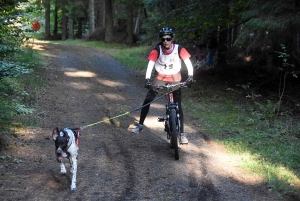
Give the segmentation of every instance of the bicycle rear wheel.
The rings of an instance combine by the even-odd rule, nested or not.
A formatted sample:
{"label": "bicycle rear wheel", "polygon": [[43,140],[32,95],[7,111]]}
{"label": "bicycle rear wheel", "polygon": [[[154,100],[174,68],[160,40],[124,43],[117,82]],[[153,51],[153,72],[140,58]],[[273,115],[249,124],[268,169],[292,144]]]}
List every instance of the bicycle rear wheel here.
{"label": "bicycle rear wheel", "polygon": [[178,138],[177,137],[178,133],[176,127],[176,113],[174,109],[171,109],[170,115],[171,123],[170,121],[171,125],[170,129],[171,131],[171,141],[170,139],[172,147],[175,151],[175,159],[178,160],[179,160],[178,142]]}

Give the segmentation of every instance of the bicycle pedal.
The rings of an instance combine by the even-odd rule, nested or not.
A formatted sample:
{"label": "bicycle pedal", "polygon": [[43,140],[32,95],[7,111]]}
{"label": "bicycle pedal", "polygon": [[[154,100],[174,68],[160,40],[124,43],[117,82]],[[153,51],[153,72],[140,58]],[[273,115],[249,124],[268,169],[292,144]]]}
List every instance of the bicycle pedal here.
{"label": "bicycle pedal", "polygon": [[159,117],[158,120],[158,122],[164,122],[165,120],[165,118],[163,117]]}

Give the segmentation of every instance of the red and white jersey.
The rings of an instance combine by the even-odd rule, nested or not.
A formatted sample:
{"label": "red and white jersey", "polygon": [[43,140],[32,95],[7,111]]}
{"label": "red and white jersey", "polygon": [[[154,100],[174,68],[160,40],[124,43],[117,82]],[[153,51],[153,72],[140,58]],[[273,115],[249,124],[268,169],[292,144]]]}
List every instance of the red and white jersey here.
{"label": "red and white jersey", "polygon": [[181,61],[182,59],[185,63],[187,67],[188,71],[188,75],[193,75],[193,68],[190,59],[189,59],[191,55],[188,53],[186,49],[181,46],[177,44],[173,44],[172,48],[168,49],[164,48],[161,44],[159,44],[151,51],[148,57],[149,62],[148,65],[146,75],[146,79],[150,79],[152,70],[155,66],[155,69],[157,73],[157,79],[170,82],[177,82],[181,80]]}
{"label": "red and white jersey", "polygon": [[164,54],[164,52],[162,50],[161,46],[159,46],[160,51],[158,52],[160,53],[158,58],[156,61],[154,66],[156,70],[159,74],[170,75],[177,74],[181,69],[181,60],[179,55],[178,46],[176,43],[173,50],[170,54]]}

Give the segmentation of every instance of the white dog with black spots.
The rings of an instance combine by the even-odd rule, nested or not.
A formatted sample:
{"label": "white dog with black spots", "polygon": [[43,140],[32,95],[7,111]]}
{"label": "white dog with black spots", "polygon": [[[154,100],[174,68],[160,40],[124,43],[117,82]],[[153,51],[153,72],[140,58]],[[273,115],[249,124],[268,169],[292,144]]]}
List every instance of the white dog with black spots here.
{"label": "white dog with black spots", "polygon": [[57,128],[55,128],[52,133],[52,137],[55,143],[55,147],[56,147],[55,151],[57,158],[57,160],[60,164],[60,173],[62,174],[66,174],[66,169],[64,164],[62,160],[64,158],[68,158],[71,165],[71,169],[70,172],[72,173],[72,177],[70,189],[72,191],[76,191],[76,181],[77,167],[77,163],[78,147],[76,143],[76,139],[75,134],[72,129],[66,128],[64,128],[60,130]]}

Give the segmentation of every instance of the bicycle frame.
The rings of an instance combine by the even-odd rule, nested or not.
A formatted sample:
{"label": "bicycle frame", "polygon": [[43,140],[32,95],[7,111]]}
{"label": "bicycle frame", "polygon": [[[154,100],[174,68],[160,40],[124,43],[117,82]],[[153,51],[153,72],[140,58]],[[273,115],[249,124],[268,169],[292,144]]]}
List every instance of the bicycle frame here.
{"label": "bicycle frame", "polygon": [[180,124],[180,116],[179,112],[178,103],[174,102],[173,95],[173,88],[177,86],[181,86],[179,87],[185,86],[185,82],[182,83],[172,84],[167,83],[166,85],[160,85],[155,87],[158,89],[163,88],[167,88],[168,90],[168,101],[166,104],[166,117],[161,118],[157,118],[159,122],[164,122],[165,124],[165,130],[167,133],[167,139],[170,140],[171,147],[174,148],[175,152],[175,159],[177,160],[179,159],[178,146],[178,142],[181,125]]}

